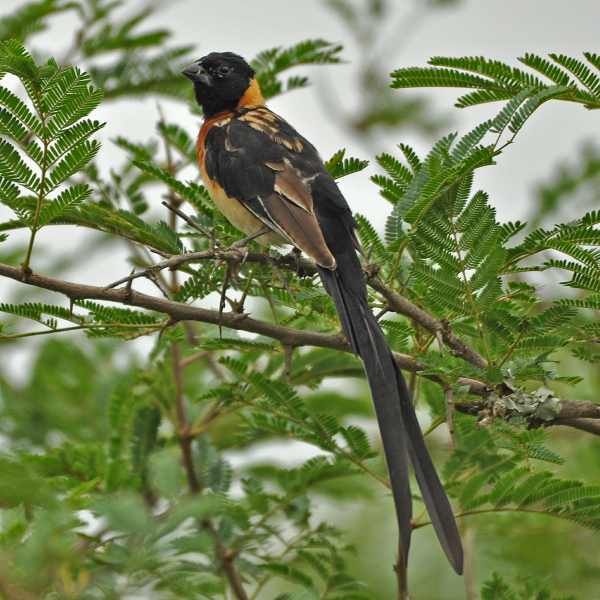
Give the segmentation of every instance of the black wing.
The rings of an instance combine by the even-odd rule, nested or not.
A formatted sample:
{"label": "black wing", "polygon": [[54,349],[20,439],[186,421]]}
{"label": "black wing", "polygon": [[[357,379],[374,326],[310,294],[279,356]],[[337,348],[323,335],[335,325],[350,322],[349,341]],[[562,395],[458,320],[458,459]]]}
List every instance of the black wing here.
{"label": "black wing", "polygon": [[335,244],[335,239],[327,240],[322,221],[332,217],[346,224],[345,235],[351,234],[354,239],[351,211],[334,181],[327,172],[315,148],[286,122],[264,106],[241,112],[224,126],[214,127],[208,132],[205,142],[205,169],[208,177],[224,189],[227,196],[240,202],[266,225],[303,251],[321,266],[335,269],[334,251],[330,244]]}

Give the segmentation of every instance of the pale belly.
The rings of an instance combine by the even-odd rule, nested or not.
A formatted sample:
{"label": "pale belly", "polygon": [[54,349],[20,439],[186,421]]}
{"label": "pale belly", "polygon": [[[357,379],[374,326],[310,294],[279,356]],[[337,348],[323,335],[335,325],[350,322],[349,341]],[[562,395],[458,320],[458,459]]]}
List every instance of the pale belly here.
{"label": "pale belly", "polygon": [[[261,230],[265,225],[238,201],[228,198],[223,189],[215,183],[210,181],[202,172],[201,174],[205,185],[210,194],[215,205],[230,223],[239,230],[249,236],[254,234]],[[275,232],[270,232],[255,239],[260,244],[266,246],[288,244],[290,243]]]}

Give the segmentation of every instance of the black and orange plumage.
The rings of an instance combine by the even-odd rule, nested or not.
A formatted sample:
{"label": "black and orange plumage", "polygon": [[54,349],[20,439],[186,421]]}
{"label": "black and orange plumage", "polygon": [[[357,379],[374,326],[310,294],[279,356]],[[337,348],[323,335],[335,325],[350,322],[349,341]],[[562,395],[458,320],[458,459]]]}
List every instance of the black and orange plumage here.
{"label": "black and orange plumage", "polygon": [[360,251],[351,210],[332,177],[327,172],[317,150],[290,125],[266,107],[252,68],[238,55],[231,53],[211,53],[185,69],[184,74],[193,82],[197,101],[204,110],[205,120],[198,137],[197,152],[201,175],[216,205],[233,225],[250,236],[267,227],[270,232],[257,239],[264,244],[291,244],[315,261],[325,288],[335,303],[343,330],[354,352],[362,359],[370,386],[383,443],[396,509],[403,555],[407,560],[411,533],[412,502],[410,493],[407,456],[412,461],[421,492],[442,547],[454,569],[461,574],[463,560],[462,545],[450,505],[427,450],[404,378],[396,365],[384,336],[368,305],[365,279],[358,255]]}

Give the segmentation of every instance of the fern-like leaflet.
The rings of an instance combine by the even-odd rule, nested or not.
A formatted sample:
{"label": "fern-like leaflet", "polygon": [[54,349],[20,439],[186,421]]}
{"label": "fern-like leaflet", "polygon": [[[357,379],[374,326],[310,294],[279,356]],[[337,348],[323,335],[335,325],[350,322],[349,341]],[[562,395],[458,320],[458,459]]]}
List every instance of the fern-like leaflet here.
{"label": "fern-like leaflet", "polygon": [[[26,91],[33,110],[6,88],[0,88],[0,103],[2,110],[0,117],[0,130],[4,138],[0,143],[0,200],[13,209],[31,233],[23,267],[26,272],[29,268],[36,235],[43,226],[59,218],[88,198],[92,192],[86,184],[69,185],[69,179],[84,168],[94,157],[99,149],[99,143],[89,138],[103,126],[99,122],[84,119],[100,102],[102,93],[92,87],[89,76],[72,67],[60,67],[52,60],[40,67],[18,41],[10,40],[0,43],[0,71],[18,76]],[[33,203],[24,193],[31,193]]]}

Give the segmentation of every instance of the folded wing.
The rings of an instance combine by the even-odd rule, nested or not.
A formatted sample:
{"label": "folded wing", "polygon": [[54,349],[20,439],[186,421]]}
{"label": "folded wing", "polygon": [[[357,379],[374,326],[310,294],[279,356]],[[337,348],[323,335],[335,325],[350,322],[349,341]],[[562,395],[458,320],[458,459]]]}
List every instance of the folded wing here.
{"label": "folded wing", "polygon": [[314,148],[288,125],[264,107],[259,107],[230,120],[221,126],[212,127],[205,137],[205,159],[204,170],[208,179],[221,187],[231,202],[239,202],[266,226],[303,251],[319,265],[329,269],[335,268],[335,260],[325,241],[315,211],[310,182],[324,170]]}

